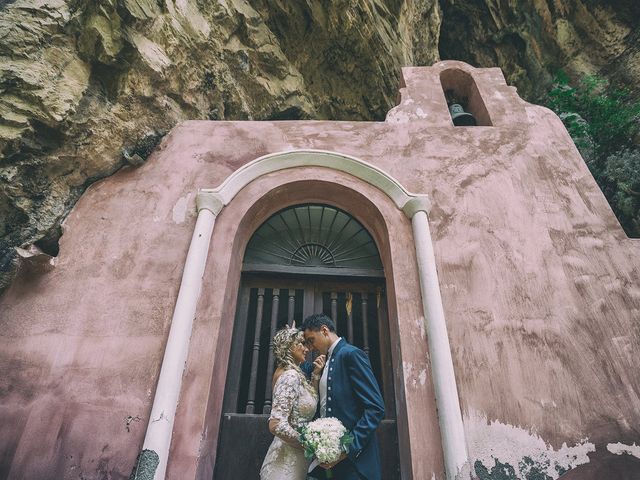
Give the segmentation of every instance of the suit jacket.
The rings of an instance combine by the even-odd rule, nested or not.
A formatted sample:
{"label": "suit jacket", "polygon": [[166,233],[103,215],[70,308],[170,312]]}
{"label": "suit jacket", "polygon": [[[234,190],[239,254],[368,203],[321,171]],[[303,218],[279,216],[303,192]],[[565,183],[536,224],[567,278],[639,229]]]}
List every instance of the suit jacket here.
{"label": "suit jacket", "polygon": [[354,441],[351,445],[348,453],[348,457],[362,476],[369,480],[381,480],[381,472],[377,440],[375,432],[380,422],[384,417],[384,402],[378,385],[372,371],[368,356],[363,351],[341,339],[334,349],[328,363],[327,386],[326,417],[337,417],[354,436]]}

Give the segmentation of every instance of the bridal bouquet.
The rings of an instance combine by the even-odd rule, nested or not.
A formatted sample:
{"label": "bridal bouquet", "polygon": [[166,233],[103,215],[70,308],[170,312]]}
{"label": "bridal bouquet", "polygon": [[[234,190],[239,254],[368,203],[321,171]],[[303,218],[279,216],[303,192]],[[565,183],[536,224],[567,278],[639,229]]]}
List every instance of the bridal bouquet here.
{"label": "bridal bouquet", "polygon": [[[301,443],[305,450],[305,457],[309,459],[315,458],[319,464],[326,464],[335,462],[339,459],[341,455],[353,441],[353,435],[349,433],[342,423],[336,418],[329,417],[327,418],[320,418],[305,425],[299,429]],[[327,470],[327,477],[331,479],[331,471]]]}

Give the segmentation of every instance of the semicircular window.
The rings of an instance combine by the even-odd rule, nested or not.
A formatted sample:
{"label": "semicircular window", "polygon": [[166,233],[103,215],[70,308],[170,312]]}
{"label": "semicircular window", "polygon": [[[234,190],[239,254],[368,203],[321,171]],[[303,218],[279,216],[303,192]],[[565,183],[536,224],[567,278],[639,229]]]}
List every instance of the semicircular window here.
{"label": "semicircular window", "polygon": [[244,256],[243,271],[262,271],[317,274],[382,276],[383,268],[375,242],[369,233],[354,217],[339,209],[328,205],[307,204],[288,208],[274,214],[256,230],[249,242]]}

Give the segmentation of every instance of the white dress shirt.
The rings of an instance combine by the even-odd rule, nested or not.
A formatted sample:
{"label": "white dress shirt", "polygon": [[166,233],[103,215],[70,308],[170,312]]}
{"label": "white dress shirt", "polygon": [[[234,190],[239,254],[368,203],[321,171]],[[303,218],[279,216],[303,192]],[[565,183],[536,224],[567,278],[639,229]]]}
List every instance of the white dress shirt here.
{"label": "white dress shirt", "polygon": [[335,347],[341,339],[339,336],[332,344],[329,349],[328,352],[325,365],[319,383],[320,405],[320,417],[326,417],[327,386],[327,377],[328,375],[330,358]]}

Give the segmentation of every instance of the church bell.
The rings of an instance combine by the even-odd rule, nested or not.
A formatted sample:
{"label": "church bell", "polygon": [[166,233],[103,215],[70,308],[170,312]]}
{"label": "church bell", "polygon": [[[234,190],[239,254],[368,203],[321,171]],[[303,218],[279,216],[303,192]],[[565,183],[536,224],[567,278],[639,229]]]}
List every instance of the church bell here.
{"label": "church bell", "polygon": [[474,117],[471,113],[465,112],[464,108],[459,103],[454,103],[449,106],[449,110],[454,124],[456,126],[475,126],[477,125],[476,121]]}

